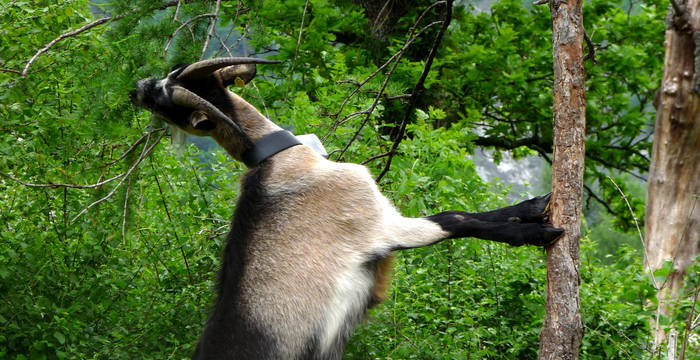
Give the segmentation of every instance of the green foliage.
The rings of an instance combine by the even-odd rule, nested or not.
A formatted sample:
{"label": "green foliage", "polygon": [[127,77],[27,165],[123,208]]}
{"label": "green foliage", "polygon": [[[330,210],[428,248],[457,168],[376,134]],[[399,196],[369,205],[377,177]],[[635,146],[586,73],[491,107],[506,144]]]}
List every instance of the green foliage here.
{"label": "green foliage", "polygon": [[[164,139],[122,183],[121,178],[93,188],[31,187],[0,176],[0,359],[157,359],[189,357],[207,316],[219,258],[243,167],[218,150],[174,149]],[[93,2],[9,1],[0,6],[0,159],[0,171],[32,184],[93,184],[127,172],[159,135],[162,124],[130,106],[128,94],[137,78],[164,75],[173,64],[199,59],[208,34],[209,18],[195,16],[213,11],[214,1],[186,2],[177,10],[152,1],[121,0]],[[496,1],[488,13],[458,6],[415,113],[408,115],[407,135],[380,185],[405,215],[421,216],[448,209],[481,211],[505,205],[506,188],[483,182],[468,156],[476,146],[493,146],[519,156],[535,152],[545,155],[551,139],[551,69],[550,20],[546,8],[529,9],[512,0]],[[323,137],[333,159],[364,162],[378,175],[387,157],[372,158],[391,149],[396,129],[405,116],[406,97],[417,81],[438,26],[429,27],[408,49],[394,70],[390,63],[373,78],[368,77],[406,44],[409,30],[429,1],[419,1],[380,39],[373,36],[363,9],[352,1],[311,0],[304,19],[302,41],[298,42],[305,0],[271,1],[221,2],[218,30],[205,53],[226,55],[217,38],[232,45],[242,36],[248,44],[232,47],[283,61],[279,66],[260,66],[256,84],[239,92],[277,122],[300,133],[313,132]],[[522,359],[535,357],[543,314],[545,269],[540,249],[514,248],[470,239],[399,253],[390,299],[372,311],[372,320],[354,332],[346,358]],[[629,11],[617,0],[594,0],[585,4],[587,28],[598,48],[598,64],[588,63],[589,154],[595,155],[587,169],[589,182],[611,171],[645,172],[650,98],[659,79],[664,6],[649,0]],[[647,303],[654,295],[643,272],[641,252],[622,247],[612,260],[598,257],[614,252],[609,233],[593,227],[582,247],[582,309],[589,330],[582,347],[583,359],[642,358],[649,338]],[[94,21],[89,5],[99,3],[104,12],[95,16],[115,16],[112,21],[60,40],[32,63],[25,78],[18,74],[36,52],[58,36]],[[617,215],[595,224],[626,224],[619,206],[610,200]],[[439,7],[428,13],[419,28],[439,19]],[[121,159],[134,141],[150,130],[152,135]],[[88,205],[109,195],[107,199],[76,218]],[[174,35],[167,51],[166,44],[182,22],[194,20]],[[620,197],[601,184],[606,199]],[[368,81],[355,95],[349,96],[364,79]],[[627,180],[625,191],[639,192]],[[537,142],[517,145],[523,137]],[[502,144],[488,143],[485,139],[502,139]],[[637,212],[644,203],[632,201]]]}

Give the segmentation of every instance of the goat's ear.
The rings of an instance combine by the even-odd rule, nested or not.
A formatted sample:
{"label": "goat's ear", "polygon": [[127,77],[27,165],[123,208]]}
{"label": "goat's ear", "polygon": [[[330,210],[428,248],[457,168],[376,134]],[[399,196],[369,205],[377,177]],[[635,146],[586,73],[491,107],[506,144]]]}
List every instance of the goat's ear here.
{"label": "goat's ear", "polygon": [[208,115],[202,111],[196,110],[191,113],[189,117],[189,121],[191,125],[194,129],[204,131],[213,130],[216,125],[213,121],[209,119]]}

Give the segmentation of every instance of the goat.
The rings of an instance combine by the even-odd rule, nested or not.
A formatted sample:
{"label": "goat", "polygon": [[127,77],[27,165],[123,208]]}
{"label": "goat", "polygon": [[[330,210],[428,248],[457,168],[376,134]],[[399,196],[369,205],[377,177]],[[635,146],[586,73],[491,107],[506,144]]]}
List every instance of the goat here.
{"label": "goat", "polygon": [[235,159],[243,161],[249,169],[241,178],[241,194],[235,210],[219,273],[217,299],[192,359],[340,359],[350,333],[370,307],[382,300],[387,283],[392,251],[428,246],[445,239],[473,237],[507,243],[516,246],[527,244],[543,246],[553,243],[564,231],[548,223],[549,195],[540,196],[505,208],[479,213],[448,211],[421,218],[404,218],[380,192],[368,170],[361,165],[331,162],[295,139],[293,135],[266,118],[253,106],[226,87],[233,83],[246,83],[256,74],[255,64],[274,62],[250,58],[220,58],[176,66],[164,79],[140,79],[131,93],[132,101],[164,119],[167,123],[194,135],[211,136]]}

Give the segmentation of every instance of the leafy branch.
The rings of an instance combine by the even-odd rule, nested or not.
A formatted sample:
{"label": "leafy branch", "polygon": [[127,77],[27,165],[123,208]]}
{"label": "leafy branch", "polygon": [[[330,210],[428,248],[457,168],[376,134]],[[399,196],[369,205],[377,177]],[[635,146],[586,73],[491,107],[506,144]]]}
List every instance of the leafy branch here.
{"label": "leafy branch", "polygon": [[[55,183],[29,183],[21,180],[9,174],[0,171],[0,176],[8,179],[27,187],[46,188],[68,188],[85,189],[96,188],[128,175],[131,172],[127,171],[116,175],[105,180],[98,181],[97,183],[86,185]],[[145,134],[138,139],[117,159],[105,163],[106,166],[110,166],[126,157],[130,153],[134,151],[144,140],[149,139],[152,134],[158,132],[164,132],[166,128],[162,128],[154,129]]]}
{"label": "leafy branch", "polygon": [[149,145],[150,134],[149,132],[148,137],[141,153],[137,159],[127,171],[123,174],[122,178],[116,186],[106,195],[100,199],[92,203],[86,207],[75,216],[71,221],[72,223],[91,208],[108,199],[109,199],[138,166],[154,149],[160,142],[160,140],[164,137],[166,133],[165,131],[161,131],[159,135],[152,144]]}
{"label": "leafy branch", "polygon": [[[336,114],[336,120],[330,130],[323,138],[324,141],[342,124],[357,116],[365,115],[365,118],[346,145],[339,153],[335,160],[341,160],[345,153],[356,139],[369,120],[372,113],[378,104],[381,97],[383,95],[389,80],[407,49],[426,31],[433,26],[439,24],[443,24],[443,29],[446,28],[445,21],[439,21],[431,22],[416,32],[418,25],[429,11],[435,7],[447,3],[444,1],[440,1],[432,4],[422,12],[411,28],[409,36],[401,49],[389,58],[385,63],[359,83],[351,82],[357,87],[346,96]],[[340,119],[339,118],[345,106],[349,101],[351,97],[358,93],[363,86],[389,65],[392,65],[385,77],[384,81],[373,102],[367,109],[349,114]],[[411,94],[402,94],[399,98],[406,98],[413,99],[416,95],[415,91]],[[419,80],[421,85],[426,78],[422,77],[422,81]],[[431,64],[433,58],[428,57]],[[415,106],[415,99],[413,103]]]}
{"label": "leafy branch", "polygon": [[[396,154],[398,147],[404,136],[407,124],[411,114],[417,106],[417,100],[424,91],[424,83],[431,68],[434,59],[443,37],[452,19],[452,12],[453,0],[447,0],[446,2],[442,1],[434,4],[445,4],[445,13],[441,28],[434,41],[421,75],[414,87],[402,122],[389,154],[387,160],[383,169],[375,179],[378,183],[389,170],[392,162],[393,156]],[[422,14],[419,19],[423,16]]]}
{"label": "leafy branch", "polygon": [[[56,37],[35,53],[27,62],[22,70],[19,70],[7,68],[0,68],[0,72],[4,72],[16,74],[25,77],[28,75],[30,67],[33,65],[39,56],[47,52],[55,45],[59,42],[68,38],[74,37],[86,31],[107,23],[112,21],[116,21],[121,19],[136,12],[136,10],[132,10],[120,15],[108,16],[101,18],[78,28],[64,33]],[[154,7],[154,9],[159,10],[165,9],[169,7],[176,6],[180,7],[180,2],[189,2],[193,0],[169,0],[158,6]],[[218,0],[217,3],[223,0]]]}

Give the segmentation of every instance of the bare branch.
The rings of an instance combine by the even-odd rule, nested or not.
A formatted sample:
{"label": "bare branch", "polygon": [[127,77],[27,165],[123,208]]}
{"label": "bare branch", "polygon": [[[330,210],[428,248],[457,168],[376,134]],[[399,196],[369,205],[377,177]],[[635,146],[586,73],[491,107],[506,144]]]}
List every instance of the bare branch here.
{"label": "bare branch", "polygon": [[660,290],[661,288],[658,284],[656,280],[648,260],[648,255],[645,241],[642,233],[639,226],[637,219],[633,210],[627,199],[626,195],[624,193],[616,183],[609,175],[608,178],[613,184],[621,195],[627,206],[629,211],[632,216],[638,231],[639,238],[641,242],[643,250],[644,262],[648,268],[648,272],[652,281],[654,285],[655,289]]}
{"label": "bare branch", "polygon": [[[166,214],[170,223],[172,224],[172,219],[162,188],[158,179],[157,173],[153,164],[151,161],[151,167],[153,170],[153,175],[157,185]],[[192,284],[193,280],[188,261],[186,256],[184,252],[183,246],[181,244],[179,236],[176,230],[173,230],[173,233],[179,246],[179,249],[184,260],[188,275],[189,283]],[[170,245],[170,241],[166,238],[168,245]],[[167,182],[167,176],[166,179]]]}
{"label": "bare branch", "polygon": [[182,4],[180,0],[177,1],[177,6],[174,12],[173,19],[173,20],[178,21],[177,17],[178,17],[180,9]]}
{"label": "bare branch", "polygon": [[196,216],[193,217],[205,220],[209,220],[215,222],[225,223],[227,224],[231,222],[228,220],[221,219],[209,217],[199,216],[194,215]]}
{"label": "bare branch", "polygon": [[122,228],[121,226],[122,238],[123,244],[126,244],[126,221],[129,198],[131,186],[131,179],[129,179],[126,190],[124,205],[122,221]]}
{"label": "bare branch", "polygon": [[360,165],[364,165],[372,161],[388,156],[392,153],[390,151],[384,153],[372,156],[361,162]]}
{"label": "bare branch", "polygon": [[120,157],[114,160],[105,163],[106,166],[110,166],[126,157],[129,153],[130,153],[141,143],[148,137],[155,132],[157,132],[166,130],[166,127],[162,127],[160,128],[154,129],[143,135],[133,143],[132,144]]}
{"label": "bare branch", "polygon": [[[382,65],[360,82],[357,82],[353,80],[341,80],[340,83],[351,83],[357,86],[349,95],[347,95],[341,104],[338,111],[331,116],[336,116],[336,121],[328,132],[323,136],[322,141],[326,141],[329,136],[336,131],[339,126],[345,121],[347,120],[347,116],[342,119],[338,119],[344,108],[349,101],[351,97],[360,92],[360,88],[363,86],[389,65],[393,63],[392,69],[386,74],[385,84],[392,73],[398,62],[410,45],[425,31],[429,28],[441,22],[434,22],[427,25],[417,33],[411,37],[409,37],[403,47],[393,55]],[[378,91],[375,101],[382,95],[385,85],[383,85],[382,89]],[[371,106],[372,111],[375,106]]]}
{"label": "bare branch", "polygon": [[1,73],[2,72],[15,73],[13,74],[23,75],[22,71],[20,71],[12,69],[4,68],[0,68]]}
{"label": "bare branch", "polygon": [[[4,72],[13,73],[26,77],[31,66],[40,55],[48,51],[57,43],[63,40],[80,34],[88,30],[104,24],[108,22],[118,20],[135,12],[133,10],[123,14],[114,16],[108,16],[94,21],[80,27],[80,28],[61,34],[35,53],[29,60],[21,72],[20,71],[6,68],[0,68],[0,71]],[[181,0],[170,0],[155,8],[156,9],[164,9],[173,6],[179,6]]]}
{"label": "bare branch", "polygon": [[596,53],[596,49],[595,45],[592,41],[588,34],[584,31],[583,35],[589,51],[584,58],[584,62],[586,59],[590,59],[593,63],[597,63]]}
{"label": "bare branch", "polygon": [[45,188],[57,188],[61,187],[70,188],[84,189],[91,188],[96,188],[100,186],[120,178],[126,174],[122,173],[115,176],[106,180],[100,181],[94,184],[88,185],[62,184],[56,184],[52,183],[40,184],[28,183],[18,179],[10,175],[0,171],[0,176],[1,176],[16,182],[24,186],[30,187]]}
{"label": "bare branch", "polygon": [[[361,131],[370,119],[371,114],[374,110],[378,104],[381,97],[381,95],[384,91],[392,75],[400,61],[401,56],[396,58],[396,59],[391,68],[386,76],[381,88],[378,94],[369,108],[358,113],[363,113],[366,115],[365,118],[346,145],[340,152],[340,153],[335,160],[340,161],[345,153],[357,138]],[[404,49],[399,52],[403,55]],[[352,114],[345,117],[349,118]]]}
{"label": "bare branch", "polygon": [[77,29],[63,34],[59,36],[54,39],[41,49],[35,53],[25,66],[21,74],[25,78],[29,69],[29,68],[35,61],[39,56],[47,51],[52,47],[58,42],[69,37],[75,36],[85,31],[95,27],[106,23],[112,20],[117,20],[125,15],[119,15],[121,16],[109,17],[105,17],[85,25]]}
{"label": "bare branch", "polygon": [[[57,183],[59,184],[52,183],[38,184],[25,182],[6,173],[0,171],[0,176],[9,179],[27,187],[48,188],[70,188],[83,189],[96,188],[125,176],[128,172],[121,173],[105,180],[101,180],[96,183],[88,185],[67,184]],[[113,161],[106,163],[108,166],[113,164],[125,157],[129,153],[133,151],[139,143],[140,144],[146,138],[151,136],[155,132],[164,131],[165,127],[152,130],[135,141],[128,150],[117,159]]]}
{"label": "bare branch", "polygon": [[413,88],[405,114],[398,133],[390,151],[384,167],[375,180],[378,183],[389,170],[392,162],[393,157],[396,153],[399,145],[403,138],[411,114],[417,105],[417,100],[425,89],[424,83],[431,68],[433,60],[442,41],[442,39],[452,19],[452,12],[453,0],[448,0],[445,4],[445,13],[441,28],[434,41],[421,75]]}
{"label": "bare branch", "polygon": [[213,58],[217,57],[220,53],[222,49],[226,51],[229,57],[233,57],[233,54],[223,39],[219,36],[218,32],[214,32],[214,34],[215,38],[219,41],[220,47],[214,55]]}
{"label": "bare branch", "polygon": [[183,23],[170,35],[163,52],[163,56],[164,58],[176,34],[186,26],[202,18],[209,17],[214,17],[218,15],[211,13],[207,13],[205,14],[201,14],[193,17],[187,21]]}
{"label": "bare branch", "polygon": [[201,53],[200,58],[203,59],[205,55],[207,49],[213,33],[215,31],[216,23],[217,23],[220,9],[221,0],[217,0],[214,13],[214,16],[211,22],[208,34]]}
{"label": "bare branch", "polygon": [[287,87],[285,91],[284,102],[286,102],[288,97],[288,93],[290,89],[292,82],[292,78],[295,67],[297,62],[303,31],[304,24],[307,10],[309,2],[309,0],[306,0],[305,3],[302,15],[301,23],[295,53],[292,65],[289,71],[289,78]]}
{"label": "bare branch", "polygon": [[388,96],[387,95],[386,100],[391,101],[395,100],[408,98],[412,97],[412,94],[401,94],[393,96]]}

